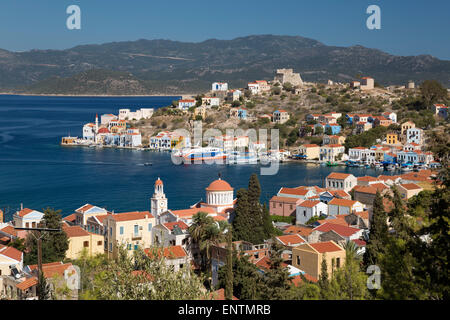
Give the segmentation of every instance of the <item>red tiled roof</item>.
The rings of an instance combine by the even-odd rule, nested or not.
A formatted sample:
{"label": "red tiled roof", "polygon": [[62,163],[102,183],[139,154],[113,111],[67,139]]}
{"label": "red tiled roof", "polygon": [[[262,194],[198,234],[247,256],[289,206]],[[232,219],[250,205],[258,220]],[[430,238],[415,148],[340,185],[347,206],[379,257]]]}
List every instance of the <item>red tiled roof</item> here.
{"label": "red tiled roof", "polygon": [[113,219],[117,222],[123,221],[140,220],[145,219],[146,217],[150,219],[154,217],[153,216],[149,211],[137,211],[133,212],[129,212],[114,214],[107,215],[107,217],[111,217]]}
{"label": "red tiled roof", "polygon": [[[162,248],[163,252],[163,256],[167,259],[176,259],[186,257],[187,255],[184,249],[180,246],[172,246],[168,247]],[[149,248],[148,249],[144,249],[144,251],[149,257],[153,257],[155,251],[160,257],[161,253],[161,248],[156,248],[154,252],[153,250]]]}
{"label": "red tiled roof", "polygon": [[0,231],[7,234],[12,236],[17,237],[17,230],[13,229],[15,228],[11,226],[7,226],[2,229],[0,229]]}
{"label": "red tiled roof", "polygon": [[17,261],[22,261],[23,253],[15,248],[13,247],[5,247],[0,249],[0,255],[3,255],[8,257]]}
{"label": "red tiled roof", "polygon": [[289,203],[296,204],[296,203],[301,200],[297,198],[287,197],[278,196],[274,196],[268,201],[273,201]]}
{"label": "red tiled roof", "polygon": [[34,286],[38,284],[38,280],[37,277],[31,277],[27,279],[16,285],[16,286],[18,289],[23,291],[29,289],[29,288]]}
{"label": "red tiled roof", "polygon": [[78,226],[67,226],[63,224],[63,229],[66,233],[68,238],[81,237],[85,236],[89,236],[90,233],[83,229],[82,227]]}
{"label": "red tiled roof", "polygon": [[298,206],[308,208],[312,208],[317,205],[317,204],[321,202],[317,200],[306,200],[304,201]]}
{"label": "red tiled roof", "polygon": [[338,224],[328,223],[324,223],[314,229],[315,232],[317,230],[323,232],[327,232],[331,230],[344,237],[348,237],[354,234],[359,231],[360,231],[360,229],[352,227],[350,227]]}
{"label": "red tiled roof", "polygon": [[421,189],[423,188],[414,183],[409,183],[405,184],[401,184],[399,185],[407,190],[414,190]]}
{"label": "red tiled roof", "polygon": [[303,237],[306,237],[310,235],[313,230],[313,228],[298,226],[291,226],[284,230],[285,235],[286,234],[299,234]]}
{"label": "red tiled roof", "polygon": [[21,217],[23,217],[28,214],[34,211],[34,210],[27,208],[25,208],[23,209],[19,211],[18,210],[18,215]]}
{"label": "red tiled roof", "polygon": [[[297,286],[302,283],[302,279],[300,275],[298,275],[296,276],[291,278],[292,283],[296,286]],[[307,280],[314,283],[318,282],[318,279],[306,273],[303,274],[303,275],[306,279]]]}
{"label": "red tiled roof", "polygon": [[329,179],[337,179],[341,180],[345,179],[350,176],[351,176],[351,174],[343,173],[334,172],[330,173],[327,177]]}
{"label": "red tiled roof", "polygon": [[361,177],[358,177],[357,180],[360,181],[377,181],[378,179],[374,177],[370,176],[365,176]]}
{"label": "red tiled roof", "polygon": [[320,253],[322,253],[340,251],[345,250],[333,242],[329,241],[326,242],[321,242],[310,244],[309,245],[314,248],[314,249]]}
{"label": "red tiled roof", "polygon": [[73,222],[77,221],[76,220],[76,214],[74,214],[76,213],[72,214],[63,218],[64,221]]}
{"label": "red tiled roof", "polygon": [[208,207],[201,207],[199,208],[194,208],[179,210],[171,210],[172,213],[177,216],[181,218],[189,218],[193,216],[199,212],[204,212],[209,214],[213,214],[217,212],[212,208]]}
{"label": "red tiled roof", "polygon": [[360,247],[364,247],[366,246],[366,242],[364,240],[358,239],[353,239],[352,241],[358,245]]}
{"label": "red tiled roof", "polygon": [[165,227],[171,231],[173,231],[174,227],[177,226],[182,230],[184,230],[188,229],[188,225],[186,224],[182,221],[179,221],[175,222],[169,222],[164,224]]}
{"label": "red tiled roof", "polygon": [[343,206],[352,207],[357,201],[345,199],[334,198],[327,204],[332,205],[336,205]]}
{"label": "red tiled roof", "polygon": [[233,191],[233,189],[229,184],[229,183],[221,179],[219,179],[214,181],[205,189],[208,191]]}
{"label": "red tiled roof", "polygon": [[308,192],[308,190],[304,188],[287,188],[283,187],[279,192],[279,194],[287,194],[294,195],[305,196]]}

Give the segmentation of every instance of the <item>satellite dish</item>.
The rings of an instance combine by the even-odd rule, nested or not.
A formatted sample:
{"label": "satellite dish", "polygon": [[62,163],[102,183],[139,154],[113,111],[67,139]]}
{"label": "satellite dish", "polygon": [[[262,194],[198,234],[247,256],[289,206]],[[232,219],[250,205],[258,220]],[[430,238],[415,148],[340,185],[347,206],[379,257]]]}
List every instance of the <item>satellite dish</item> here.
{"label": "satellite dish", "polygon": [[15,274],[15,278],[18,279],[20,278],[20,274],[16,273],[18,274]]}

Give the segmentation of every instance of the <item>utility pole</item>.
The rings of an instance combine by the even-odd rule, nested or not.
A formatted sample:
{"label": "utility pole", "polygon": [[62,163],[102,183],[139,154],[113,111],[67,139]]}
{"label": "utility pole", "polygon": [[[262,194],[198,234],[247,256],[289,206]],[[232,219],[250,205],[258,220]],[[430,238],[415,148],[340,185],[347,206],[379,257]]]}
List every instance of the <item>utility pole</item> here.
{"label": "utility pole", "polygon": [[[43,228],[22,228],[16,227],[13,229],[18,230],[36,231],[38,233],[38,237],[36,237],[33,232],[32,235],[36,238],[37,242],[38,260],[38,283],[41,283],[42,279],[41,278],[43,274],[42,265],[42,239],[43,235],[42,232],[61,232],[61,229]],[[39,297],[39,293],[38,291],[38,295]]]}

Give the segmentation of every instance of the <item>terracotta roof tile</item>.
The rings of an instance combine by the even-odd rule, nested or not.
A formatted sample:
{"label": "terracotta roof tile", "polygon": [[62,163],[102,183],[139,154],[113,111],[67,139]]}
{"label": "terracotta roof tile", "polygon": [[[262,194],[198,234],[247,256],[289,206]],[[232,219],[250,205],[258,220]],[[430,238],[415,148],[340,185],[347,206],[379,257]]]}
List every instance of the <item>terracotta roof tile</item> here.
{"label": "terracotta roof tile", "polygon": [[332,252],[339,251],[343,251],[344,249],[333,242],[329,241],[325,242],[321,242],[309,244],[312,247],[317,251],[320,253]]}

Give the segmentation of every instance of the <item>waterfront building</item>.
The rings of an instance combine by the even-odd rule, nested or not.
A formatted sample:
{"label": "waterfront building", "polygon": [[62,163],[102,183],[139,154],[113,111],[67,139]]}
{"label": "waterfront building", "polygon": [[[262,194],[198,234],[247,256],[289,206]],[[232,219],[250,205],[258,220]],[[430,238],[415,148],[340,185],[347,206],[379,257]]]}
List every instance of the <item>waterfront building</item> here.
{"label": "waterfront building", "polygon": [[345,152],[345,147],[339,144],[328,144],[330,145],[325,145],[320,147],[320,160],[323,161],[329,161],[333,162],[342,159],[343,156]]}
{"label": "waterfront building", "polygon": [[183,100],[179,100],[178,103],[178,108],[182,110],[188,110],[190,108],[195,106],[196,104],[196,100],[194,99],[185,99]]}
{"label": "waterfront building", "polygon": [[117,116],[113,114],[105,114],[101,115],[101,125],[108,126],[109,122],[112,120],[118,120],[118,116]]}
{"label": "waterfront building", "polygon": [[292,265],[297,268],[304,271],[309,275],[317,279],[320,278],[322,261],[325,259],[327,266],[328,277],[331,277],[334,269],[335,270],[340,268],[345,265],[346,251],[333,241],[325,241],[327,242],[309,243],[304,243],[292,249]]}
{"label": "waterfront building", "polygon": [[13,223],[15,227],[24,228],[36,228],[42,220],[45,214],[39,211],[27,208],[23,208],[20,210],[13,214]]}
{"label": "waterfront building", "polygon": [[143,119],[148,119],[152,117],[154,110],[153,108],[142,108],[133,112],[129,109],[120,109],[119,112],[119,120],[130,120],[137,121]]}
{"label": "waterfront building", "polygon": [[151,259],[155,255],[164,257],[164,261],[166,265],[174,272],[178,272],[184,268],[190,268],[190,259],[188,255],[184,249],[180,246],[168,246],[170,247],[158,248],[147,248],[143,250]]}
{"label": "waterfront building", "polygon": [[113,214],[108,214],[104,220],[104,226],[106,231],[105,236],[105,241],[107,245],[107,251],[108,257],[117,257],[119,246],[124,245],[131,255],[132,250],[137,250],[139,246],[146,248],[152,246],[152,229],[156,224],[155,217],[148,211],[136,211],[134,212],[129,212]]}
{"label": "waterfront building", "polygon": [[212,89],[213,93],[215,91],[227,91],[228,89],[228,83],[216,82],[215,81],[212,85]]}
{"label": "waterfront building", "polygon": [[86,140],[94,142],[95,141],[96,131],[96,127],[94,123],[88,123],[83,126],[83,139]]}
{"label": "waterfront building", "polygon": [[275,110],[277,111],[273,112],[273,116],[272,120],[275,124],[276,123],[282,124],[288,121],[290,117],[287,111],[281,109],[279,110]]}
{"label": "waterfront building", "polygon": [[311,218],[315,217],[319,217],[323,215],[328,215],[328,205],[318,200],[305,200],[298,205],[296,209],[296,224],[300,224],[305,225]]}
{"label": "waterfront building", "polygon": [[305,156],[307,160],[318,160],[320,155],[320,148],[318,145],[314,144],[304,144],[299,147],[299,154]]}
{"label": "waterfront building", "polygon": [[244,151],[244,149],[249,147],[249,137],[247,136],[236,136],[238,137],[223,135],[222,136],[212,137],[209,140],[209,146],[212,147],[221,148],[225,151],[240,150]]}
{"label": "waterfront building", "polygon": [[176,132],[167,131],[163,131],[158,133],[157,135],[150,138],[150,148],[158,150],[169,150],[187,148],[191,147],[190,137],[186,137]]}
{"label": "waterfront building", "polygon": [[322,143],[323,145],[334,144],[344,145],[346,139],[344,136],[332,135],[324,135],[323,137],[323,141]]}
{"label": "waterfront building", "polygon": [[354,175],[345,173],[331,172],[326,178],[326,183],[325,187],[334,190],[334,189],[343,190],[347,192],[349,192],[356,184],[357,186],[357,179]]}

